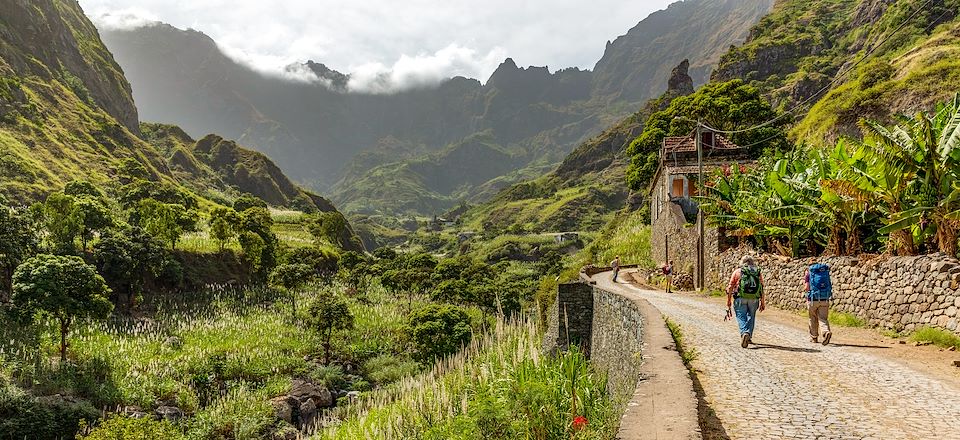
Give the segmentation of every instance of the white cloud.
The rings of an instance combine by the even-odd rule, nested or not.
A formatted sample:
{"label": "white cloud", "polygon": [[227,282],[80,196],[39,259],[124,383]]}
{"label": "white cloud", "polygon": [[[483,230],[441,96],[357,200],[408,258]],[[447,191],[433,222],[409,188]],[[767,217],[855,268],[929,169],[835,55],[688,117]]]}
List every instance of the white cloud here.
{"label": "white cloud", "polygon": [[125,9],[102,13],[96,17],[95,21],[97,26],[109,29],[117,29],[121,30],[134,29],[150,25],[160,21],[160,18],[146,10],[139,8],[125,8]]}
{"label": "white cloud", "polygon": [[263,72],[304,80],[303,71],[286,69],[293,63],[314,60],[352,76],[351,89],[372,92],[386,92],[399,88],[424,86],[460,74],[485,81],[504,57],[511,56],[521,65],[549,66],[554,70],[566,67],[592,68],[603,52],[605,42],[623,34],[651,12],[665,7],[674,0],[595,0],[588,2],[580,0],[488,0],[480,4],[470,0],[369,0],[353,2],[338,0],[288,0],[272,2],[255,0],[79,0],[87,13],[100,27],[127,28],[155,21],[162,21],[180,28],[192,28],[210,35],[228,55]]}
{"label": "white cloud", "polygon": [[386,66],[381,63],[369,63],[350,67],[351,77],[347,87],[352,91],[371,93],[388,93],[394,91],[427,86],[438,83],[444,79],[456,76],[475,78],[479,77],[484,78],[489,76],[506,56],[506,51],[498,47],[494,48],[484,55],[479,54],[475,49],[464,47],[454,43],[432,54],[419,54],[415,56],[402,55],[392,66]]}

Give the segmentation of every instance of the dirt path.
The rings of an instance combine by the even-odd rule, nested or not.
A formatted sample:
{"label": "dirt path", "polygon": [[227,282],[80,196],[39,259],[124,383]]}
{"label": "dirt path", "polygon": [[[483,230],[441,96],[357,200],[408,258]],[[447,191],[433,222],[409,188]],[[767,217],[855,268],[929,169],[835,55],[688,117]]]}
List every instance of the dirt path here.
{"label": "dirt path", "polygon": [[[736,323],[723,321],[725,303],[718,299],[651,291],[624,284],[613,284],[606,273],[594,278],[601,287],[643,297],[681,326],[688,346],[699,353],[694,363],[708,401],[731,439],[769,438],[900,439],[950,438],[960,433],[960,376],[908,362],[898,354],[907,349],[879,343],[863,343],[862,335],[853,341],[844,329],[837,329],[834,343],[826,347],[810,343],[801,317],[782,311],[768,311],[761,315],[754,338],[756,344],[747,349],[740,348]],[[929,347],[909,347],[915,351]]]}

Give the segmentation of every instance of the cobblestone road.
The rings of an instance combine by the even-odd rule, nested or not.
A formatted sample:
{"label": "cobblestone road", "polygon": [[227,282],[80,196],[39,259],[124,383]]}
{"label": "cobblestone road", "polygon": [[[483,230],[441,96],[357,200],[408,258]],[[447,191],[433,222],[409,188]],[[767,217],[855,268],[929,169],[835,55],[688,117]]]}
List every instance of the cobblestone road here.
{"label": "cobblestone road", "polygon": [[[805,331],[765,321],[760,313],[754,340],[756,344],[747,349],[740,348],[736,323],[723,321],[724,307],[696,297],[645,291],[626,285],[617,285],[622,291],[645,298],[682,327],[687,344],[698,351],[695,363],[708,401],[717,414],[729,436],[734,439],[960,439],[960,384],[946,382],[927,376],[908,367],[868,352],[879,348],[854,348],[837,345],[825,346],[810,343]],[[600,275],[598,281],[605,286],[613,286]]]}

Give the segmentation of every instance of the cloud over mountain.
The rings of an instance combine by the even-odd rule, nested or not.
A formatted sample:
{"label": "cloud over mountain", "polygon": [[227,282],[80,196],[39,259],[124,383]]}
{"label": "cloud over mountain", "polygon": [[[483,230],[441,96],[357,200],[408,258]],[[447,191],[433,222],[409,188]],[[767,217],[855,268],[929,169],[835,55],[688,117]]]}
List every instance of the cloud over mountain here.
{"label": "cloud over mountain", "polygon": [[673,0],[626,2],[615,0],[541,0],[526,2],[491,0],[482,4],[466,0],[435,1],[415,0],[403,2],[403,8],[388,0],[370,0],[362,2],[345,2],[330,0],[292,0],[281,2],[264,2],[256,0],[79,0],[86,12],[101,28],[126,29],[160,21],[182,28],[192,28],[210,35],[227,55],[264,73],[302,80],[310,79],[304,72],[287,66],[310,60],[324,63],[331,68],[351,75],[349,89],[359,91],[381,93],[436,84],[442,79],[460,75],[485,80],[508,55],[522,65],[591,68],[602,53],[600,42],[613,39],[651,12],[664,7]]}

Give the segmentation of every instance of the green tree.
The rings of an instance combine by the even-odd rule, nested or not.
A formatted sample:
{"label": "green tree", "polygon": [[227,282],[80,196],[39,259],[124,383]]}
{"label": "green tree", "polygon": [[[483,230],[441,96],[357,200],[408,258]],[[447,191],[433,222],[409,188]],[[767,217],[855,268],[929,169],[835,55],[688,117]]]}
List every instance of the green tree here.
{"label": "green tree", "polygon": [[246,261],[256,273],[263,273],[267,268],[263,260],[268,259],[267,255],[266,244],[260,236],[254,233],[247,231],[243,231],[237,236],[243,253],[243,257]]}
{"label": "green tree", "polygon": [[140,224],[149,234],[171,245],[171,249],[175,249],[177,243],[184,233],[195,231],[198,220],[197,212],[188,209],[181,204],[165,203],[152,199],[145,199],[140,202],[139,209]]}
{"label": "green tree", "polygon": [[211,211],[209,220],[210,234],[218,243],[221,254],[228,243],[237,236],[240,225],[240,216],[234,209],[225,207],[219,207]]}
{"label": "green tree", "polygon": [[90,182],[83,180],[74,180],[66,184],[63,191],[65,194],[76,197],[87,196],[100,200],[104,200],[106,198],[102,191]]}
{"label": "green tree", "polygon": [[472,330],[470,316],[461,308],[447,304],[442,305],[432,304],[411,312],[404,329],[415,349],[417,359],[424,363],[431,363],[437,359],[456,353],[464,346],[469,343],[472,337]]}
{"label": "green tree", "polygon": [[958,232],[960,228],[960,153],[960,93],[950,102],[939,106],[933,116],[921,113],[910,119],[902,119],[899,125],[889,129],[876,122],[866,121],[863,127],[870,141],[864,144],[867,149],[902,174],[914,177],[905,190],[910,202],[910,207],[902,211],[893,213],[888,223],[880,232],[893,234],[898,231],[910,230],[914,237],[924,240],[931,237],[934,244],[939,251],[952,256],[957,256]]}
{"label": "green tree", "polygon": [[76,206],[76,198],[62,193],[53,193],[48,196],[41,208],[44,226],[53,249],[59,252],[70,254],[76,253],[76,239],[83,232],[83,218]]}
{"label": "green tree", "polygon": [[[273,220],[268,209],[259,207],[254,207],[247,209],[240,213],[240,232],[239,240],[244,253],[248,261],[255,262],[256,272],[263,276],[267,276],[269,272],[277,263],[279,241],[272,230]],[[251,235],[257,236],[255,240]]]}
{"label": "green tree", "polygon": [[316,273],[312,267],[306,264],[298,263],[293,264],[283,264],[279,265],[272,270],[269,277],[270,284],[283,290],[286,294],[291,303],[292,308],[294,315],[296,312],[296,292],[315,278]]}
{"label": "green tree", "polygon": [[281,260],[285,264],[291,264],[302,263],[310,266],[317,276],[323,278],[329,278],[337,272],[339,265],[340,256],[328,249],[308,247],[292,248],[286,252]]}
{"label": "green tree", "polygon": [[243,194],[235,200],[233,204],[233,209],[237,212],[241,213],[251,208],[257,208],[268,209],[268,206],[266,202],[259,198],[250,194]]}
{"label": "green tree", "polygon": [[336,246],[343,248],[348,244],[345,240],[350,236],[347,221],[341,213],[334,211],[317,214],[316,218],[308,225],[308,229],[318,242],[327,242]]}
{"label": "green tree", "polygon": [[88,195],[81,195],[76,198],[74,203],[76,212],[80,219],[81,230],[80,235],[83,250],[86,251],[88,242],[93,238],[94,233],[101,233],[114,225],[114,221],[113,214],[103,201]]}
{"label": "green tree", "polygon": [[331,292],[323,291],[309,305],[306,312],[305,321],[309,326],[318,332],[323,339],[324,357],[325,365],[330,363],[331,344],[332,336],[336,331],[349,330],[354,327],[354,319],[346,299]]}
{"label": "green tree", "polygon": [[18,311],[27,316],[34,316],[38,313],[49,314],[58,321],[60,332],[60,347],[61,361],[66,362],[67,339],[70,327],[75,320],[86,318],[105,319],[114,308],[107,297],[110,291],[104,280],[96,271],[94,267],[87,264],[79,257],[71,256],[38,255],[27,260],[16,269],[13,279],[13,290],[12,301]]}
{"label": "green tree", "polygon": [[105,236],[94,246],[93,253],[97,268],[117,295],[126,294],[126,310],[132,310],[135,299],[142,293],[144,284],[150,275],[157,275],[163,266],[166,256],[162,245],[140,228],[133,228],[127,231],[119,231]]}
{"label": "green tree", "polygon": [[648,119],[640,136],[632,142],[627,151],[632,160],[627,177],[630,187],[635,190],[644,188],[655,170],[659,159],[659,153],[664,138],[670,136],[687,136],[695,130],[697,120],[719,130],[732,131],[744,129],[770,121],[774,122],[759,128],[732,135],[730,140],[739,145],[750,146],[754,154],[766,148],[783,149],[789,147],[784,127],[791,120],[786,117],[779,117],[757,88],[746,84],[741,80],[733,80],[728,82],[707,84],[692,94],[675,98],[666,109],[655,113]]}
{"label": "green tree", "polygon": [[0,283],[0,291],[6,295],[0,295],[4,297],[11,292],[12,284],[12,277],[15,269],[25,260],[36,253],[39,247],[39,236],[31,218],[25,213],[0,204],[0,277]]}

